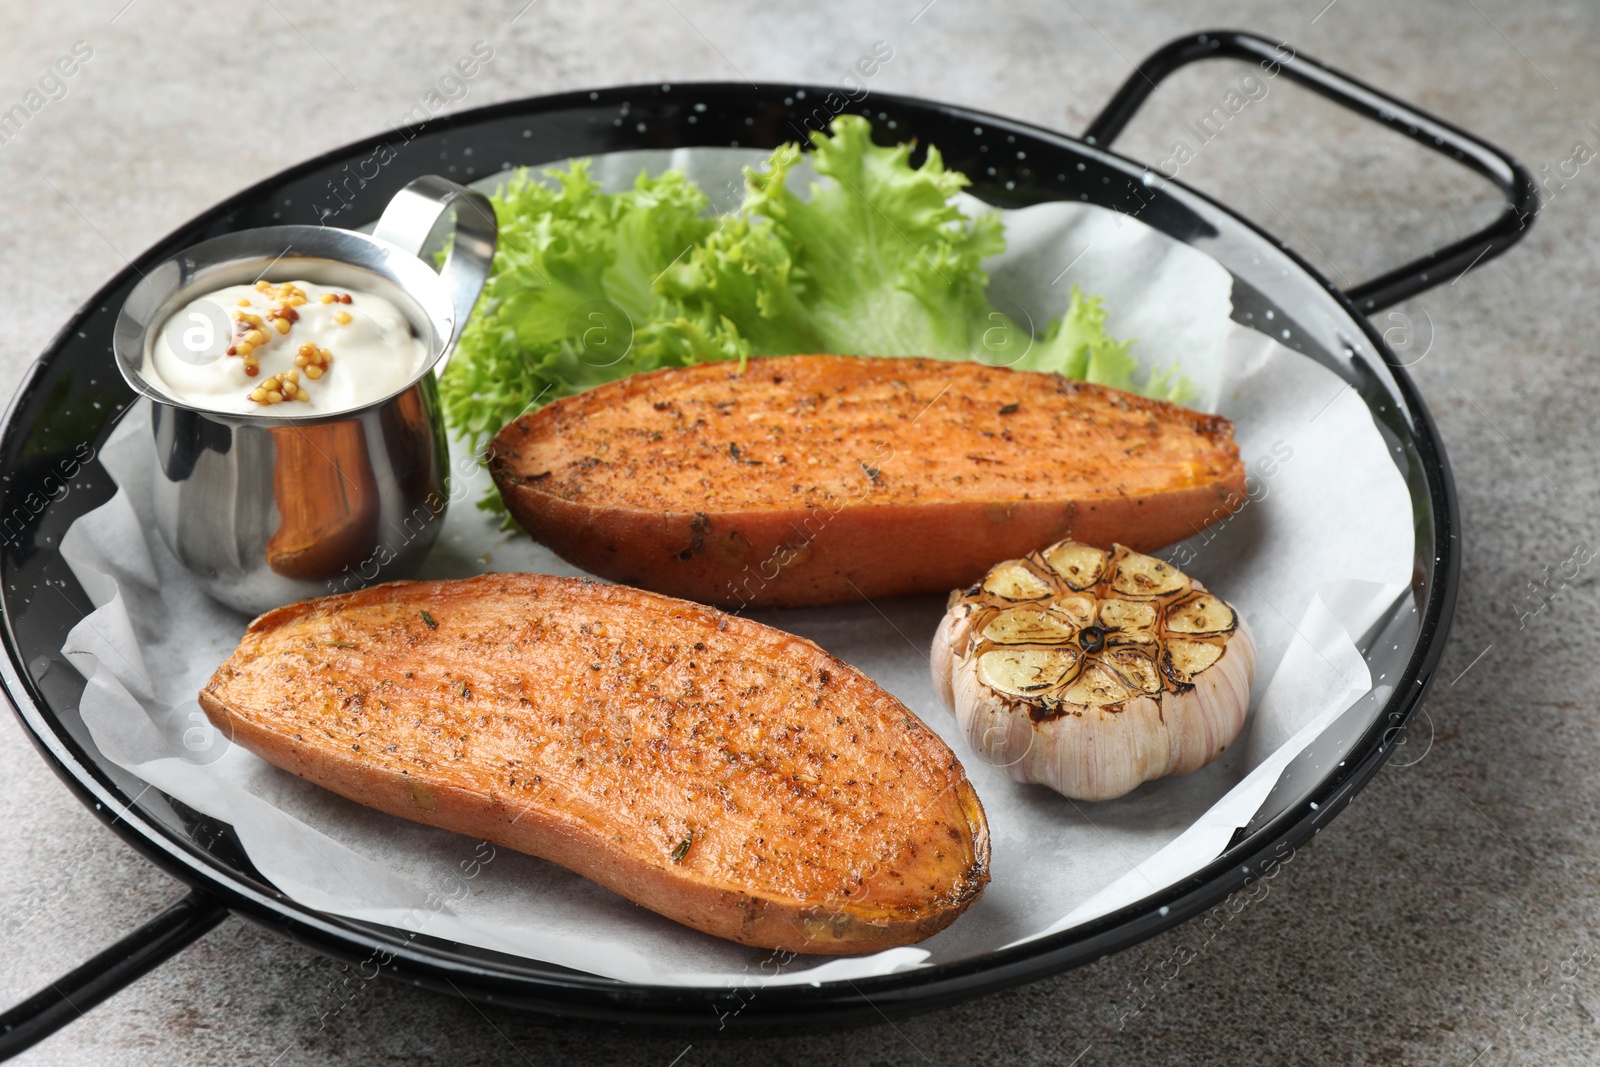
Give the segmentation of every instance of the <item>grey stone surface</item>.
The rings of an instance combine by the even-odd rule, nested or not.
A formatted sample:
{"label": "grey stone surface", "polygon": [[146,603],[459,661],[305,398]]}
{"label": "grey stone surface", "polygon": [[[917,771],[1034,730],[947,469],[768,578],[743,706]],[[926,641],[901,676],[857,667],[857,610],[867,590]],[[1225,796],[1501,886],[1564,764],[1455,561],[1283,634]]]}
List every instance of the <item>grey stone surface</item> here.
{"label": "grey stone surface", "polygon": [[[1194,923],[1080,971],[907,1021],[850,1033],[732,1044],[578,1029],[383,983],[366,983],[346,1002],[336,964],[236,919],[24,1058],[30,1064],[627,1063],[727,1064],[1582,1063],[1600,1059],[1600,727],[1595,713],[1600,627],[1591,569],[1520,629],[1515,605],[1525,583],[1597,540],[1595,312],[1600,164],[1589,164],[1555,190],[1531,236],[1517,250],[1381,318],[1420,360],[1413,371],[1442,426],[1463,500],[1466,576],[1453,638],[1405,767],[1391,766],[1255,901],[1207,938]],[[396,122],[477,39],[492,41],[496,56],[459,106],[616,82],[754,78],[834,82],[879,39],[896,51],[871,88],[959,102],[1077,131],[1142,55],[1171,36],[1208,25],[1239,25],[1277,36],[1513,149],[1540,175],[1600,140],[1600,9],[1585,3],[1306,1],[1191,5],[1080,0],[992,5],[963,0],[777,5],[678,0],[580,5],[570,0],[347,5],[281,0],[246,5],[114,0],[52,6],[3,1],[0,102],[7,106],[80,39],[93,57],[0,153],[0,273],[9,327],[0,334],[0,395],[10,394],[32,358],[76,306],[130,257],[196,212],[280,168]],[[1356,280],[1488,217],[1495,202],[1480,183],[1288,86],[1273,85],[1182,173],[1282,236],[1337,280]],[[179,891],[71,799],[6,715],[0,731],[0,1002],[11,1003],[119,936]],[[1212,66],[1175,77],[1121,145],[1128,153],[1159,160],[1185,123],[1218,103],[1240,70]]]}

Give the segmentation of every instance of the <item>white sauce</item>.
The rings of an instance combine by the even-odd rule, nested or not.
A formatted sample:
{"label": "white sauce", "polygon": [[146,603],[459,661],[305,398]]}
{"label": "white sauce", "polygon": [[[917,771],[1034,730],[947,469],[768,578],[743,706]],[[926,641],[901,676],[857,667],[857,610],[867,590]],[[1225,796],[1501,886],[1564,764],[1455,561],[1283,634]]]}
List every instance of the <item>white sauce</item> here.
{"label": "white sauce", "polygon": [[[142,374],[151,385],[186,406],[220,412],[266,415],[302,415],[355,409],[395,392],[419,374],[428,353],[426,344],[414,335],[404,314],[388,299],[359,290],[294,281],[264,289],[250,285],[231,286],[199,297],[169,317],[151,343]],[[308,372],[302,346],[309,344],[330,356],[317,378]],[[246,347],[236,344],[253,326],[238,316],[251,315],[261,319],[265,342]],[[294,317],[286,333],[279,332],[271,315],[288,305]],[[277,375],[277,395],[289,394],[282,402],[261,402],[264,386],[272,390]],[[320,353],[309,356],[310,364],[323,363]],[[248,373],[253,358],[256,374]],[[292,383],[280,380],[293,373]],[[323,303],[326,293],[336,299]]]}

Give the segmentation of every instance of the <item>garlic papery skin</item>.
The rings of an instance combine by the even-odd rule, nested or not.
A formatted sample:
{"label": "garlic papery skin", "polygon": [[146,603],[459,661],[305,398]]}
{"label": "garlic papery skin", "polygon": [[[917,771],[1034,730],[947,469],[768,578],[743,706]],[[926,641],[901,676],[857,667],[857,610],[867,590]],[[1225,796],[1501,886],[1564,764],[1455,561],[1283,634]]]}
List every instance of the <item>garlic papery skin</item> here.
{"label": "garlic papery skin", "polygon": [[1073,799],[1102,800],[1123,796],[1150,779],[1195,772],[1222,754],[1238,737],[1248,713],[1256,652],[1246,623],[1230,605],[1169,564],[1114,544],[1110,551],[1065,540],[1021,559],[996,564],[979,584],[953,594],[932,645],[931,666],[935,688],[954,713],[972,751],[1017,781],[1042,783]]}

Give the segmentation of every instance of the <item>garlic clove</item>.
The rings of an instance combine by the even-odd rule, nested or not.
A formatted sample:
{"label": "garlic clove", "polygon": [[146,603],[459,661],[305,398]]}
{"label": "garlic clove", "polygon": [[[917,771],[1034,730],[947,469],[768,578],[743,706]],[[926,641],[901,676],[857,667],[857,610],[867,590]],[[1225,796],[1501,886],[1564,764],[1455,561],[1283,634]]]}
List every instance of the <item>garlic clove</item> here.
{"label": "garlic clove", "polygon": [[1202,634],[1227,633],[1233,629],[1236,621],[1235,613],[1226,603],[1209,594],[1201,593],[1184,602],[1168,607],[1165,627],[1170,631],[1179,633]]}
{"label": "garlic clove", "polygon": [[1048,580],[1020,560],[1005,562],[991,569],[982,584],[983,591],[1006,600],[1015,601],[1024,601],[1040,599],[1050,595],[1054,591]]}
{"label": "garlic clove", "polygon": [[1095,708],[1120,704],[1133,695],[1132,691],[1121,683],[1113,672],[1100,665],[1086,667],[1073,685],[1064,691],[1063,698],[1067,703]]}
{"label": "garlic clove", "polygon": [[1116,591],[1125,595],[1146,596],[1157,596],[1185,590],[1190,586],[1189,579],[1180,571],[1161,560],[1123,549],[1124,554],[1115,562],[1111,586]]}
{"label": "garlic clove", "polygon": [[1122,680],[1137,691],[1150,694],[1159,693],[1163,688],[1161,671],[1152,657],[1145,652],[1129,648],[1119,648],[1106,651],[1105,660]]}
{"label": "garlic clove", "polygon": [[1041,554],[1047,564],[1063,578],[1070,588],[1077,590],[1089,589],[1099,583],[1111,553],[1076,542],[1063,541],[1047,549]]}
{"label": "garlic clove", "polygon": [[1079,627],[1068,617],[1051,611],[1019,608],[1000,612],[982,630],[983,638],[997,644],[1064,643],[1075,637]]}
{"label": "garlic clove", "polygon": [[1067,594],[1053,601],[1049,606],[1048,610],[1065,618],[1076,628],[1081,628],[1093,622],[1099,605],[1094,597],[1086,594]]}
{"label": "garlic clove", "polygon": [[1220,646],[1201,642],[1172,639],[1167,642],[1164,652],[1163,668],[1178,685],[1192,684],[1194,677],[1212,666],[1220,657],[1223,651]]}
{"label": "garlic clove", "polygon": [[1136,631],[1148,631],[1154,627],[1158,619],[1159,609],[1157,604],[1150,602],[1121,599],[1113,599],[1098,602],[1099,614],[1102,624],[1109,629]]}
{"label": "garlic clove", "polygon": [[1232,607],[1170,564],[1116,545],[1108,551],[1069,541],[996,565],[979,585],[953,594],[935,638],[931,661],[935,684],[975,751],[1019,781],[1044,783],[1075,799],[1108,799],[1126,794],[1143,782],[1166,775],[1191,773],[1217,757],[1238,737],[1247,713],[1256,652],[1246,625]]}
{"label": "garlic clove", "polygon": [[1076,673],[1080,658],[1072,648],[1061,647],[1046,649],[996,649],[984,653],[977,659],[977,670],[980,681],[997,691],[1017,696],[1025,696],[1056,689]]}

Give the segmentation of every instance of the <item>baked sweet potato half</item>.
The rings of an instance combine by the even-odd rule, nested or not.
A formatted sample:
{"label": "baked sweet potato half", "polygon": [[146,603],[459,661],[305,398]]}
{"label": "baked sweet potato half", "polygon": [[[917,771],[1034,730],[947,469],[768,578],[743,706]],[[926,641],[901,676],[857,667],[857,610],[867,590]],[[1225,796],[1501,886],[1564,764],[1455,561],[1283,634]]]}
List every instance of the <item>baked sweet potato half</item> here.
{"label": "baked sweet potato half", "polygon": [[795,356],[701,365],[633,376],[548,405],[505,426],[492,443],[489,467],[511,514],[534,538],[592,574],[686,598],[723,605],[811,605],[964,587],[995,563],[1064,539],[1150,551],[1189,536],[1225,516],[1245,498],[1245,476],[1228,419],[1053,375],[926,359]]}
{"label": "baked sweet potato half", "polygon": [[399,582],[285,606],[258,618],[200,695],[201,706],[227,736],[270,762],[359,803],[552,860],[680,923],[745,944],[821,955],[871,952],[924,939],[953,922],[980,894],[988,879],[989,839],[981,804],[953,752],[895,697],[811,642],[710,608],[626,587],[535,574],[492,574],[459,581]]}

